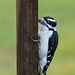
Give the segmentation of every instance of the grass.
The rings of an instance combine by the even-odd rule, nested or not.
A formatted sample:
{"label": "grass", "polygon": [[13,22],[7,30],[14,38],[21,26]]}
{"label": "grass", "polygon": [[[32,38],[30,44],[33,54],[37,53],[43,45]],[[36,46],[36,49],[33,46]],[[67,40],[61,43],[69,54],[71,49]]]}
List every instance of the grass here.
{"label": "grass", "polygon": [[[39,4],[38,3],[39,10],[38,12],[39,18],[46,16],[50,16],[54,17],[57,21],[58,25],[57,23],[57,29],[59,36],[59,44],[54,56],[54,57],[51,63],[49,69],[48,67],[47,75],[75,75],[75,46],[75,24],[74,26],[75,22],[75,0],[38,0]],[[0,75],[16,75],[16,1],[14,0],[5,0],[3,3],[3,0],[0,0],[0,29]]]}

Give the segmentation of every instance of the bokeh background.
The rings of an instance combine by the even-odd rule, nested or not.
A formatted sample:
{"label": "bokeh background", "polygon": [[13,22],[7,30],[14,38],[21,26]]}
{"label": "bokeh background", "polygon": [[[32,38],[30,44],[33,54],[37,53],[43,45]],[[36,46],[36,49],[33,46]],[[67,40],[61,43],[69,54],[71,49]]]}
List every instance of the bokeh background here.
{"label": "bokeh background", "polygon": [[16,0],[3,0],[5,1],[1,0],[0,1],[0,75],[16,75]]}
{"label": "bokeh background", "polygon": [[[49,69],[48,67],[47,75],[75,75],[75,0],[38,0],[38,7],[39,9],[38,14],[39,18],[46,16],[50,16],[55,18],[56,19],[58,23],[57,25],[57,29],[59,36],[59,44],[54,56],[54,57],[51,63]],[[16,0],[8,0],[2,1],[4,0],[0,0],[0,75],[16,75]]]}
{"label": "bokeh background", "polygon": [[75,0],[39,0],[39,19],[40,17],[49,16],[54,17],[57,21],[57,29],[59,36],[59,44],[54,56],[54,57],[50,65],[50,66],[47,71],[47,75],[75,75]]}

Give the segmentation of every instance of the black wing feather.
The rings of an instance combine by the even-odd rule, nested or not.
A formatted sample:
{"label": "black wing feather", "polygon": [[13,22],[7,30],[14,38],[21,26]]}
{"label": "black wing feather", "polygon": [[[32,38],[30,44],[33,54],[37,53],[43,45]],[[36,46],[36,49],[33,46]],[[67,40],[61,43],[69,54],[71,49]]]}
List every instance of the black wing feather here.
{"label": "black wing feather", "polygon": [[49,37],[49,41],[48,46],[49,44],[48,48],[49,46],[48,50],[47,59],[47,63],[45,67],[44,65],[43,73],[45,73],[53,57],[53,56],[58,44],[58,35],[57,31],[53,31],[53,35],[52,35],[50,39]]}

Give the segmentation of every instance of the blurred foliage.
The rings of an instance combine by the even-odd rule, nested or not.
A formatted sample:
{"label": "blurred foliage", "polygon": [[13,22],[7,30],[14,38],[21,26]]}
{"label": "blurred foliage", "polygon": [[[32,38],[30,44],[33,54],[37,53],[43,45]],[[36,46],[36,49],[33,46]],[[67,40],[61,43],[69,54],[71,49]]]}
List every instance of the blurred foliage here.
{"label": "blurred foliage", "polygon": [[[59,36],[59,44],[54,56],[54,57],[51,63],[49,69],[48,67],[47,75],[75,75],[75,64],[74,66],[75,60],[75,36],[74,34],[75,30],[74,26],[75,28],[74,22],[75,24],[75,0],[38,0],[38,6],[39,10],[38,12],[39,18],[46,16],[50,16],[53,17],[57,20],[58,24],[57,25],[57,29]],[[0,75],[16,75],[16,1],[14,0],[4,0],[6,1],[0,0]]]}
{"label": "blurred foliage", "polygon": [[54,56],[54,57],[48,69],[47,74],[48,75],[75,75],[75,64],[74,66],[75,60],[75,50],[74,52],[75,48],[75,34],[74,36],[75,28],[75,24],[74,26],[75,20],[74,22],[75,18],[75,0],[39,0],[39,19],[40,17],[49,16],[54,17],[57,21],[57,29],[59,36],[59,44]]}

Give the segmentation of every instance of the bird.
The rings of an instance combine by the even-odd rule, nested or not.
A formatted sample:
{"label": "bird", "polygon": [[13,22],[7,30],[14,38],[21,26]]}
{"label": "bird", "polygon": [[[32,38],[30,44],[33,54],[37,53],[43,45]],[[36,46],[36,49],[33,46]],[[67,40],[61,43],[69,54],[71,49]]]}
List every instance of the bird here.
{"label": "bird", "polygon": [[38,48],[39,62],[39,70],[38,68],[39,72],[39,75],[42,75],[42,73],[45,75],[46,75],[46,72],[53,58],[55,52],[58,45],[58,34],[56,29],[57,23],[57,22],[54,18],[47,16],[46,17],[40,18],[38,19],[39,25],[38,38],[39,36],[38,43]]}

